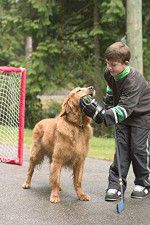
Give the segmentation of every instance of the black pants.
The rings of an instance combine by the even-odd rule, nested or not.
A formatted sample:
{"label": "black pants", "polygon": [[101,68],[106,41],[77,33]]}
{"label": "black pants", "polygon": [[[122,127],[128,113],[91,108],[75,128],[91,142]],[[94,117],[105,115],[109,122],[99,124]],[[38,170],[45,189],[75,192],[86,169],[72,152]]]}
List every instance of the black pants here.
{"label": "black pants", "polygon": [[[131,163],[132,161],[133,170],[135,177],[135,182],[134,180],[135,185],[140,185],[146,187],[150,187],[150,144],[149,146],[150,140],[150,130],[141,128],[128,126],[120,124],[121,125],[117,125],[117,133],[120,156],[121,170],[123,182],[123,188],[124,192],[126,190],[127,182],[126,180],[129,169]],[[109,183],[108,188],[111,188],[115,189],[120,190],[118,179],[118,172],[117,161],[116,152],[114,156],[114,161],[110,167],[109,172],[109,179],[108,177]]]}

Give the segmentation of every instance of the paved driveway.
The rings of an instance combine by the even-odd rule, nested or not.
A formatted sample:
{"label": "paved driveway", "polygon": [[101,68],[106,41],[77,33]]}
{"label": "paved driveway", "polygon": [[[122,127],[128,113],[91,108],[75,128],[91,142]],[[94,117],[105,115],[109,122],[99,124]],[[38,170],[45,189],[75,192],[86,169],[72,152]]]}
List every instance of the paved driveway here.
{"label": "paved driveway", "polygon": [[117,214],[116,209],[116,202],[110,203],[104,201],[105,190],[107,186],[108,171],[110,163],[109,161],[87,158],[86,161],[83,182],[83,188],[85,192],[89,194],[92,198],[90,202],[82,202],[77,199],[73,188],[71,171],[67,170],[62,170],[61,184],[62,188],[61,195],[61,202],[57,204],[53,204],[49,202],[50,189],[49,186],[49,167],[48,162],[44,163],[41,168],[35,171],[32,182],[32,188],[29,190],[23,190],[21,186],[25,178],[28,164],[28,158],[29,150],[25,149],[24,164],[23,166],[18,166],[0,163],[0,225],[75,225],[115,225],[150,225],[150,197],[140,200],[131,199],[130,196],[133,186],[133,174],[131,169],[128,178],[128,188],[125,195],[125,209],[121,214]]}

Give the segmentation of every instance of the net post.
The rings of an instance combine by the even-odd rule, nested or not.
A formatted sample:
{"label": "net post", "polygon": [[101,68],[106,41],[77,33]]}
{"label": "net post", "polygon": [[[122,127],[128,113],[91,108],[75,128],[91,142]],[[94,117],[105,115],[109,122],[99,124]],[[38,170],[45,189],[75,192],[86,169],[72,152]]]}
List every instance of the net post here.
{"label": "net post", "polygon": [[[26,69],[22,68],[17,68],[9,66],[5,66],[1,67],[0,65],[0,79],[2,79],[2,86],[0,86],[0,99],[2,99],[2,104],[0,104],[0,107],[1,111],[0,111],[2,118],[1,122],[2,124],[2,131],[0,137],[0,139],[2,147],[0,150],[0,162],[21,165],[23,164],[23,153],[24,125],[25,103],[26,81],[26,76],[27,72]],[[12,114],[14,120],[10,120],[11,116],[11,111],[4,111],[8,108],[6,107],[7,103],[10,103],[9,106],[10,107],[12,99],[11,98],[10,99],[11,94],[8,96],[9,98],[4,98],[5,94],[10,93],[12,92],[5,92],[5,87],[7,87],[7,82],[8,82],[10,81],[9,85],[15,85],[14,87],[16,88],[14,92],[13,93],[13,97],[15,96],[13,103],[14,109],[13,113],[15,112],[16,114]],[[9,129],[14,129],[14,136],[8,136],[11,134]],[[5,117],[5,116],[7,116],[8,122]],[[16,132],[17,128],[19,130]],[[15,152],[17,154],[13,155]],[[11,149],[11,145],[12,143],[12,147]],[[7,155],[7,151],[8,149],[8,153]],[[9,155],[9,151],[11,152]],[[11,87],[10,90],[12,90]],[[16,106],[17,104],[18,108]],[[4,84],[3,82],[4,79]],[[9,86],[12,87],[14,86]]]}
{"label": "net post", "polygon": [[21,79],[20,96],[20,100],[19,117],[19,127],[18,144],[18,156],[19,160],[18,165],[22,165],[23,163],[23,151],[24,135],[24,128],[25,112],[25,104],[26,88],[26,76],[27,72],[26,69],[23,68],[19,68],[21,69]]}

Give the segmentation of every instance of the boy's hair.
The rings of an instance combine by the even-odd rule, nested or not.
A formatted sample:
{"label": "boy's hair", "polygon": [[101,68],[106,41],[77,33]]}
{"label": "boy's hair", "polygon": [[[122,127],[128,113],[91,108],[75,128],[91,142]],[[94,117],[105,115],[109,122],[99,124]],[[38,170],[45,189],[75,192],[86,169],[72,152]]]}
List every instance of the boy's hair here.
{"label": "boy's hair", "polygon": [[131,57],[131,55],[129,47],[125,44],[121,42],[116,42],[114,43],[107,48],[105,52],[105,59],[107,59],[109,61],[117,61],[123,63],[125,63],[125,61],[129,61]]}

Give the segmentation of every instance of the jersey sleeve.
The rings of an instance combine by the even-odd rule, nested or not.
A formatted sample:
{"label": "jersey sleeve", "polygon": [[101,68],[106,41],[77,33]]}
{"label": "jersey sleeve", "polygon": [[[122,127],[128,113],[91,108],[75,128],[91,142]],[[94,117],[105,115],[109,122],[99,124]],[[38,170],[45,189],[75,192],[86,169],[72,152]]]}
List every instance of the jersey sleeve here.
{"label": "jersey sleeve", "polygon": [[127,83],[126,88],[124,88],[121,95],[117,106],[113,107],[108,110],[106,110],[105,117],[105,122],[106,126],[108,126],[119,123],[123,121],[130,116],[136,107],[139,102],[140,96],[142,91],[140,87],[141,85],[139,81],[135,79],[132,79]]}
{"label": "jersey sleeve", "polygon": [[106,92],[104,96],[103,97],[103,101],[105,106],[105,110],[106,109],[113,107],[113,93],[111,88],[107,85],[106,90]]}

